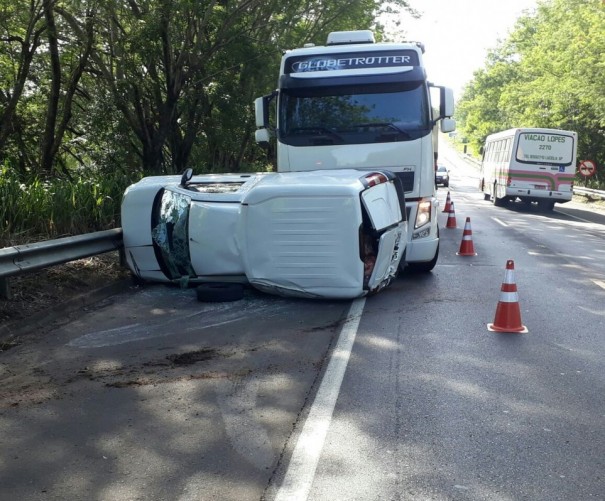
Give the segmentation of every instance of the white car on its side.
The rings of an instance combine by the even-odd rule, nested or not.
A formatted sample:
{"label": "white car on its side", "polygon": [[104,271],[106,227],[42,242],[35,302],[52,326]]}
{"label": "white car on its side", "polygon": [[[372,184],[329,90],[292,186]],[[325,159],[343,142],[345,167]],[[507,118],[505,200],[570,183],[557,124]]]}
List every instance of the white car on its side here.
{"label": "white car on its side", "polygon": [[185,284],[205,283],[216,292],[223,283],[248,284],[260,290],[278,295],[317,298],[352,298],[378,291],[389,284],[396,275],[405,250],[407,227],[403,190],[398,187],[396,177],[389,172],[375,171],[350,170],[240,174],[164,176],[145,178],[126,189],[122,205],[122,224],[126,261],[133,273],[140,279]]}

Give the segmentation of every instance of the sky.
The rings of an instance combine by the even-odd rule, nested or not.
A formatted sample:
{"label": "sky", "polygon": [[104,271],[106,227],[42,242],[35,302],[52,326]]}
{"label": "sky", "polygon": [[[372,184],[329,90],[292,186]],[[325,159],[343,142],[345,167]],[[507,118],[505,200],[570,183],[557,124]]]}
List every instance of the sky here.
{"label": "sky", "polygon": [[423,42],[426,50],[424,57],[429,81],[437,85],[443,85],[453,88],[456,100],[460,98],[464,85],[472,79],[474,71],[483,67],[488,50],[495,47],[499,40],[505,39],[514,27],[516,20],[526,9],[533,10],[536,6],[538,0],[409,0],[410,5],[422,14],[421,19],[414,19],[407,14],[404,18],[401,27],[404,31],[406,40]]}

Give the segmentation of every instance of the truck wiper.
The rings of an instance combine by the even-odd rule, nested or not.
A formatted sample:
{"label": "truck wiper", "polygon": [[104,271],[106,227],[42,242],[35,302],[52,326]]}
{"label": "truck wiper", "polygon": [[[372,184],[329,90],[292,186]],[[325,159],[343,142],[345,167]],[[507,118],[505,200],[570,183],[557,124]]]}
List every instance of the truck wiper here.
{"label": "truck wiper", "polygon": [[316,126],[312,127],[300,127],[294,128],[289,131],[288,136],[297,135],[311,135],[315,136],[320,135],[327,135],[339,141],[345,142],[344,141],[343,137],[334,131],[326,127]]}
{"label": "truck wiper", "polygon": [[410,138],[411,137],[409,133],[393,123],[389,122],[371,122],[369,123],[355,124],[355,127],[362,128],[381,127],[388,128],[395,131],[397,134],[397,136],[402,136],[406,138]]}

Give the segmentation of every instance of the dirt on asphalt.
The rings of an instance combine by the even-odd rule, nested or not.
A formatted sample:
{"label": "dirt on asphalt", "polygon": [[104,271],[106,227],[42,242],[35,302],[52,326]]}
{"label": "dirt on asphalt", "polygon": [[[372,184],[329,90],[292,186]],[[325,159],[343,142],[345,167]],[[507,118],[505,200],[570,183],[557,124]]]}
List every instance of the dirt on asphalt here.
{"label": "dirt on asphalt", "polygon": [[75,261],[36,272],[9,278],[10,299],[0,298],[0,352],[9,349],[20,342],[16,338],[17,332],[23,332],[35,317],[64,306],[76,298],[91,297],[94,292],[117,284],[127,284],[130,280],[130,272],[120,264],[119,253],[115,251]]}

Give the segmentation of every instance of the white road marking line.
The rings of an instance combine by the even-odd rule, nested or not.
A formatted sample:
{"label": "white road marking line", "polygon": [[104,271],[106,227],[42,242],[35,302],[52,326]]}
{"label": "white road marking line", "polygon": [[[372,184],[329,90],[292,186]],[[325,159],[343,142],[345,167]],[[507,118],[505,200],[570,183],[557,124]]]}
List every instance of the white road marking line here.
{"label": "white road marking line", "polygon": [[594,224],[594,222],[584,218],[570,214],[564,211],[558,210],[553,211],[555,212],[580,221],[583,222],[590,223]]}
{"label": "white road marking line", "polygon": [[332,356],[295,448],[282,484],[276,496],[275,501],[303,501],[307,500],[314,478],[332,416],[335,405],[350,356],[365,303],[365,297],[353,301],[342,329]]}
{"label": "white road marking line", "polygon": [[492,219],[502,226],[507,227],[509,225],[499,219],[495,217],[492,217]]}
{"label": "white road marking line", "polygon": [[600,280],[592,279],[593,282],[598,286],[604,289],[605,289],[605,282]]}

